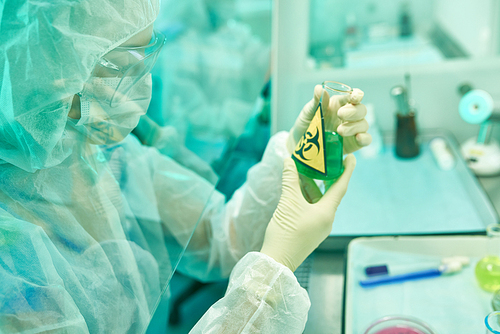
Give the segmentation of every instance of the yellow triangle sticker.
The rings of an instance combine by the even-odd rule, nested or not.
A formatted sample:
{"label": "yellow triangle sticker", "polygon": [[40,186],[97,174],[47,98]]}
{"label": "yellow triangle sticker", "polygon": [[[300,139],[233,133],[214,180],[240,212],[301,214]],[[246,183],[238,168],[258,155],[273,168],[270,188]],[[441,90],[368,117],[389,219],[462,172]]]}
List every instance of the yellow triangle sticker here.
{"label": "yellow triangle sticker", "polygon": [[315,114],[307,130],[298,143],[291,157],[305,166],[310,168],[322,174],[326,175],[326,160],[324,148],[324,125],[321,104],[319,104]]}

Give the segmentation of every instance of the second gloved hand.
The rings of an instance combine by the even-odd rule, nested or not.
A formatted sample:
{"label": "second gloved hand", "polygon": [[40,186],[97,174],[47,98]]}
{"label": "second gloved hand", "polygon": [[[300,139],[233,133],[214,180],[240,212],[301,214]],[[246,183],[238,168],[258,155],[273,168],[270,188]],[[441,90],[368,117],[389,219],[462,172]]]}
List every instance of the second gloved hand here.
{"label": "second gloved hand", "polygon": [[289,137],[287,143],[287,148],[290,154],[294,151],[297,144],[300,139],[304,134],[314,116],[322,94],[323,98],[322,102],[325,122],[331,122],[339,134],[344,137],[344,154],[355,152],[361,148],[370,144],[372,140],[371,135],[367,133],[368,127],[368,123],[365,118],[367,112],[365,107],[361,102],[365,93],[356,88],[348,95],[336,95],[329,97],[328,93],[324,91],[321,85],[316,85],[313,98],[303,108],[296,120],[294,125],[290,131]]}
{"label": "second gloved hand", "polygon": [[344,162],[345,171],[342,175],[327,191],[320,200],[313,204],[309,203],[302,194],[299,182],[299,178],[296,167],[292,159],[288,158],[285,161],[285,167],[283,172],[282,193],[278,206],[266,230],[264,241],[261,252],[265,254],[294,271],[319,245],[330,233],[337,208],[346,192],[348,184],[356,163],[356,158],[352,154],[347,156]]}

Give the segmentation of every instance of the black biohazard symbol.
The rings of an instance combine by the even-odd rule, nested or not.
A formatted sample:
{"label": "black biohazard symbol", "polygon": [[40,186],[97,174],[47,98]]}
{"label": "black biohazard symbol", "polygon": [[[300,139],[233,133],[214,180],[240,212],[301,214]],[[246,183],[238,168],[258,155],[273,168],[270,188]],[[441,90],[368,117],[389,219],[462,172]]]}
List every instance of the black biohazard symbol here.
{"label": "black biohazard symbol", "polygon": [[323,175],[326,175],[326,152],[324,148],[324,125],[321,103],[317,108],[314,116],[310,123],[306,132],[299,141],[291,157],[297,162],[310,169]]}
{"label": "black biohazard symbol", "polygon": [[308,161],[312,159],[320,152],[319,134],[319,130],[316,126],[315,130],[316,130],[314,135],[308,130],[300,140],[295,151],[295,152],[302,160]]}

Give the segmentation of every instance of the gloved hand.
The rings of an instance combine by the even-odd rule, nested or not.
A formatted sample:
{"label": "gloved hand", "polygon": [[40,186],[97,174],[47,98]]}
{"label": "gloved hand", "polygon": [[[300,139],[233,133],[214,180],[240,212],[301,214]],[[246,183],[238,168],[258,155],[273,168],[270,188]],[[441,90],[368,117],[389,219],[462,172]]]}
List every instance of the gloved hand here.
{"label": "gloved hand", "polygon": [[351,95],[336,95],[329,97],[328,93],[324,91],[321,85],[316,85],[314,91],[314,98],[306,104],[296,120],[294,125],[290,131],[289,137],[287,143],[287,150],[292,154],[298,142],[308,128],[310,123],[313,118],[322,93],[323,95],[323,110],[325,121],[332,122],[334,127],[341,136],[343,136],[344,154],[351,153],[361,148],[370,144],[372,140],[371,135],[367,133],[368,127],[368,123],[365,119],[366,113],[366,107],[360,103],[364,94],[361,90],[355,88]]}
{"label": "gloved hand", "polygon": [[346,192],[348,184],[356,163],[355,157],[350,153],[344,161],[344,171],[340,178],[336,181],[316,203],[311,204],[303,197],[299,183],[299,176],[295,164],[291,158],[285,159],[282,184],[282,194],[277,208],[266,230],[264,241],[261,252],[265,254],[294,271],[305,259],[331,232],[336,210]]}

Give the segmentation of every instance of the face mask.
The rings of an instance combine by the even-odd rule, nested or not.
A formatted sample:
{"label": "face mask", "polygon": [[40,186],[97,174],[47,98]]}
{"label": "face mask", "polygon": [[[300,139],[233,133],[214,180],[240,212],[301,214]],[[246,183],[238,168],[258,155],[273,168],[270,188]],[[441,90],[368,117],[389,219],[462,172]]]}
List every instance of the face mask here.
{"label": "face mask", "polygon": [[[111,107],[110,102],[117,87],[120,82],[121,78],[94,77],[85,85],[80,97],[80,102],[81,116],[79,120],[69,120],[75,125],[75,129],[84,134],[91,144],[101,145],[117,143],[125,138],[137,125],[140,119],[140,116],[145,114],[150,103],[152,91],[152,85],[151,74],[148,74],[135,83],[125,97],[121,98],[119,103]],[[131,77],[126,77],[122,80],[135,80]]]}

